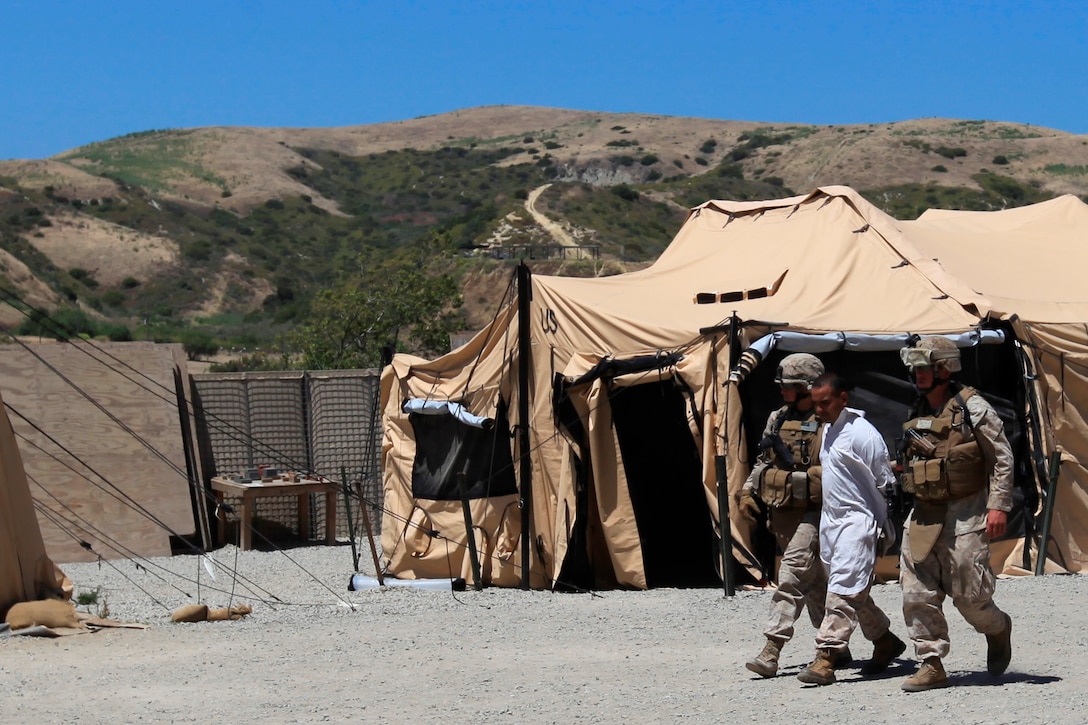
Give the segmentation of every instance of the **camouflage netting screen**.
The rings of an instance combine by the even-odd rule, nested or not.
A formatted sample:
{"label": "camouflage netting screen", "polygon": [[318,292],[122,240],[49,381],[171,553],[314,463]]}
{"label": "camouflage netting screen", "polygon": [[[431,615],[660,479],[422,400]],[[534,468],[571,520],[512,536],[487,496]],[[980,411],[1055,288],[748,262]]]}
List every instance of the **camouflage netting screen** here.
{"label": "camouflage netting screen", "polygon": [[[193,375],[199,445],[206,475],[246,478],[252,470],[270,466],[282,473],[293,471],[342,483],[345,477],[353,494],[350,519],[357,535],[363,533],[361,502],[365,501],[375,535],[380,531],[382,504],[380,445],[379,374],[374,370],[235,373]],[[298,534],[295,497],[261,499],[255,515],[255,527],[271,539],[280,534]],[[344,495],[337,502],[337,537],[346,540],[351,532]],[[310,507],[312,536],[320,537],[325,525],[325,507],[315,500]]]}

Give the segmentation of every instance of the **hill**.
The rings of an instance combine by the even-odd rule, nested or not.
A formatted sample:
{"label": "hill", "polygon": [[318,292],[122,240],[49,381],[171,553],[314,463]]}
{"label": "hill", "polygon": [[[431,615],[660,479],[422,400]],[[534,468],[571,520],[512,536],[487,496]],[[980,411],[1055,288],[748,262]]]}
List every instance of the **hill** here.
{"label": "hill", "polygon": [[[676,233],[688,208],[711,198],[769,198],[801,193],[826,184],[851,185],[894,216],[911,219],[930,206],[987,210],[1024,204],[1065,193],[1088,194],[1088,138],[1025,124],[971,120],[931,119],[849,126],[815,126],[500,106],[469,109],[392,123],[327,129],[204,128],[140,132],[78,148],[48,159],[0,161],[0,288],[44,310],[70,308],[141,338],[176,339],[195,329],[227,346],[265,345],[307,316],[313,295],[360,267],[360,255],[389,254],[439,231],[461,250],[449,268],[465,280],[465,327],[476,328],[493,312],[513,259],[525,253],[524,245],[594,245],[600,257],[579,254],[533,266],[550,273],[606,274],[643,265],[655,258]],[[4,305],[0,324],[19,325],[24,314]]]}

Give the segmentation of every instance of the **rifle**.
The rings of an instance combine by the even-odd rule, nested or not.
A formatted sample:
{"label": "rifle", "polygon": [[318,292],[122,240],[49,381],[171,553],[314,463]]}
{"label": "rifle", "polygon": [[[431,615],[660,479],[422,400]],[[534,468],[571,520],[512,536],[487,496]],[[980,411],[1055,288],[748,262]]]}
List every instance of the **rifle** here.
{"label": "rifle", "polygon": [[779,434],[776,432],[766,436],[759,442],[758,447],[761,452],[765,452],[768,449],[772,449],[777,457],[787,467],[792,469],[795,465],[795,460],[793,454],[786,445]]}

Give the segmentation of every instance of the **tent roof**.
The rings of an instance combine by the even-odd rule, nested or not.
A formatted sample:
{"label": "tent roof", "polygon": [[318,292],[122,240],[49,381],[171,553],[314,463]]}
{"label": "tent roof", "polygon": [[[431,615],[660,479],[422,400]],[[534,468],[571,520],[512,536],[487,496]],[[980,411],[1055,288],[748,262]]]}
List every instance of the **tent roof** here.
{"label": "tent roof", "polygon": [[[784,322],[792,329],[819,332],[958,332],[978,325],[977,307],[986,301],[912,245],[902,230],[902,225],[847,187],[826,187],[804,196],[757,202],[709,201],[693,209],[672,243],[652,266],[637,272],[606,278],[533,277],[534,298],[554,312],[561,330],[577,330],[579,339],[570,341],[585,350],[587,342],[603,351],[620,352],[609,347],[622,340],[627,350],[675,347],[698,336],[699,329],[719,324],[735,312],[743,319]],[[576,318],[577,324],[564,325],[566,317]]]}
{"label": "tent roof", "polygon": [[989,305],[979,310],[1001,317],[1017,315],[1026,320],[1042,322],[1083,322],[1088,319],[1088,288],[1083,271],[1088,268],[1088,206],[1071,194],[1033,205],[993,212],[929,210],[916,221],[900,223],[913,245],[926,256],[938,258],[940,266],[963,281],[987,299]]}

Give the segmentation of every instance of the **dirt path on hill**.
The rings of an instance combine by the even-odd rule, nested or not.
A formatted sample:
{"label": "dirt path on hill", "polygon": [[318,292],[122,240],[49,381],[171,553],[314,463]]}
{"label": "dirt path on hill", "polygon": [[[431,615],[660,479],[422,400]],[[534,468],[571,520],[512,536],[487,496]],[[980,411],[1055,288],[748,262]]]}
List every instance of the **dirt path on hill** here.
{"label": "dirt path on hill", "polygon": [[536,200],[551,186],[550,182],[532,190],[529,194],[525,203],[525,208],[536,223],[540,226],[559,244],[563,246],[578,246],[578,242],[559,224],[555,222],[536,209]]}

